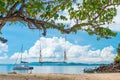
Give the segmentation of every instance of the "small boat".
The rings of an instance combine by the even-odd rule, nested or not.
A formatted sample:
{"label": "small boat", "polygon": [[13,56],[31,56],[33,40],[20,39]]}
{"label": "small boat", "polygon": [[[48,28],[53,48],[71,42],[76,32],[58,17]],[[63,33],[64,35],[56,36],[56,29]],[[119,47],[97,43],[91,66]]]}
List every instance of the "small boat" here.
{"label": "small boat", "polygon": [[84,73],[94,73],[95,72],[94,69],[89,69],[91,68],[87,69],[84,69]]}
{"label": "small boat", "polygon": [[[13,68],[14,71],[27,71],[27,73],[29,69],[31,71],[30,74],[32,72],[33,68],[33,67],[28,66],[28,62],[24,61],[22,61],[22,52],[21,54],[21,60],[19,64],[16,64],[15,62],[15,66]],[[22,45],[21,51],[22,51],[23,47]]]}
{"label": "small boat", "polygon": [[19,64],[15,64],[17,65],[13,67],[13,70],[33,70],[33,67],[29,67],[28,64],[28,62],[21,61],[21,63]]}

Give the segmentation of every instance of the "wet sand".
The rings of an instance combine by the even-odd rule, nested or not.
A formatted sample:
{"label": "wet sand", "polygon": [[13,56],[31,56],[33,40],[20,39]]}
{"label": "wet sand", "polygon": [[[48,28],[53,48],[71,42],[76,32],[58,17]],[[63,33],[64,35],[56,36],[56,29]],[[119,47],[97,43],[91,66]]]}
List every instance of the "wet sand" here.
{"label": "wet sand", "polygon": [[105,73],[103,74],[0,74],[0,80],[120,80],[120,73]]}

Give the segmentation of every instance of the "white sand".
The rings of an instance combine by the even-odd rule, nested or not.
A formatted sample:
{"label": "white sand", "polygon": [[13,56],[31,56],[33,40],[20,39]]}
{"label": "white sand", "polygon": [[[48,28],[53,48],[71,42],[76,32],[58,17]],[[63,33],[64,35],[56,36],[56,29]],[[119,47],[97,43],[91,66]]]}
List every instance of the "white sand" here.
{"label": "white sand", "polygon": [[120,73],[105,73],[103,74],[0,74],[0,80],[120,80]]}

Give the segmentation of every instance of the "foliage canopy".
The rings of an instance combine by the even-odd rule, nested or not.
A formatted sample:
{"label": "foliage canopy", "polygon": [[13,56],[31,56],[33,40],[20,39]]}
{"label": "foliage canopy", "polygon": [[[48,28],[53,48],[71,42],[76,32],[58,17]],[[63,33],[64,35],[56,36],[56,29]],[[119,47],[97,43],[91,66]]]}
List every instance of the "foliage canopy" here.
{"label": "foliage canopy", "polygon": [[[107,39],[113,36],[116,36],[116,33],[109,29],[108,23],[109,24],[113,23],[113,19],[117,14],[116,6],[120,5],[120,0],[0,0],[0,30],[2,29],[7,22],[17,22],[15,21],[23,22],[28,25],[29,28],[32,29],[38,29],[43,30],[43,35],[46,35],[46,31],[51,28],[54,29],[56,29],[64,33],[68,34],[72,32],[76,33],[79,30],[83,30],[87,32],[88,32],[89,35],[96,35],[99,37],[96,39],[105,38]],[[56,23],[57,20],[61,20],[63,21],[70,20],[74,20],[75,22],[76,23],[71,26],[68,25],[70,24],[63,24],[62,22]],[[67,12],[68,16],[68,17],[64,14],[62,13]]]}

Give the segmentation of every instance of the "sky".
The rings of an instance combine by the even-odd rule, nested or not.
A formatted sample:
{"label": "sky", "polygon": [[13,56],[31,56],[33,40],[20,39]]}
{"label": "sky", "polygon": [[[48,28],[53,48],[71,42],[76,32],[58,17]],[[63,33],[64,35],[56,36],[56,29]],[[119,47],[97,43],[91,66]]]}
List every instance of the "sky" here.
{"label": "sky", "polygon": [[[92,64],[93,63],[111,63],[115,57],[116,55],[116,48],[118,47],[118,43],[120,43],[120,29],[119,24],[120,26],[120,19],[119,21],[120,15],[120,7],[118,7],[118,10],[117,15],[114,19],[115,23],[109,25],[112,30],[116,32],[117,32],[117,36],[110,39],[105,40],[107,39],[96,40],[96,36],[90,36],[86,33],[88,32],[80,31],[78,31],[77,34],[72,33],[70,34],[64,35],[66,34],[62,34],[58,31],[53,29],[49,30],[47,30],[47,34],[45,37],[41,35],[42,32],[38,30],[31,30],[27,28],[29,27],[24,24],[18,22],[10,25],[8,24],[5,25],[2,30],[2,35],[0,35],[1,36],[9,40],[8,41],[7,43],[1,43],[0,41],[0,64],[14,63],[12,64],[14,64],[17,58],[20,58],[20,54],[22,54],[23,58],[23,60],[30,62],[37,62],[39,61],[39,57],[40,45],[41,43],[41,47],[42,53],[43,61],[63,61],[63,57],[65,46],[66,48],[67,58],[67,62],[86,63]],[[23,44],[23,50],[21,53],[21,47]],[[71,23],[70,21],[67,22]],[[66,40],[65,38],[66,35]],[[66,43],[66,47],[65,45]]]}

